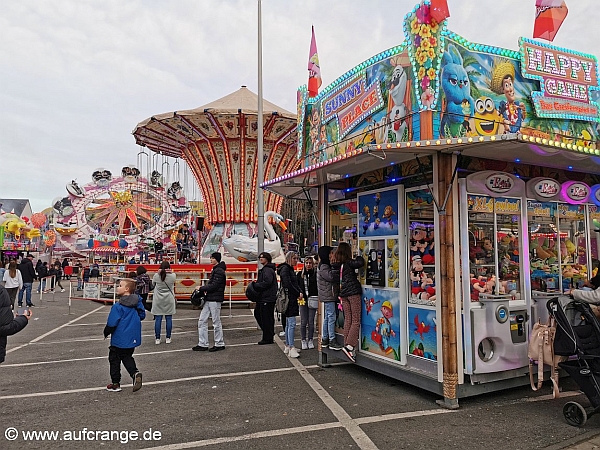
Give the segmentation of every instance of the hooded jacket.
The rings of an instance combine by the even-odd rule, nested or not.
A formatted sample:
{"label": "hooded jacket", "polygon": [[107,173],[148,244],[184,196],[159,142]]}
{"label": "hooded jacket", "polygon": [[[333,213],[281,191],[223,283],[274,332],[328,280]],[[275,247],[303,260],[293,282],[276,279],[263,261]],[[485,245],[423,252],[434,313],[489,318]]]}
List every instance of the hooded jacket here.
{"label": "hooded jacket", "polygon": [[339,294],[339,267],[333,269],[329,258],[332,247],[330,246],[323,246],[318,249],[319,262],[317,272],[317,284],[319,301],[324,302],[336,302]]}
{"label": "hooded jacket", "polygon": [[20,270],[22,277],[24,283],[33,283],[36,277],[36,273],[34,269],[32,261],[28,258],[24,258],[18,266],[19,271]]}
{"label": "hooded jacket", "polygon": [[141,297],[137,293],[121,297],[118,303],[113,305],[109,314],[104,332],[105,339],[111,333],[111,346],[119,348],[133,348],[141,345],[142,336],[141,335],[141,321],[145,319],[146,313]]}
{"label": "hooded jacket", "polygon": [[254,288],[260,295],[260,301],[266,303],[275,303],[278,289],[276,274],[275,272],[276,268],[275,264],[271,263],[266,263],[258,272],[257,280],[253,282]]}
{"label": "hooded jacket", "polygon": [[213,266],[208,283],[204,286],[200,287],[198,291],[206,292],[205,301],[208,302],[218,302],[222,303],[224,301],[224,297],[226,284],[226,265],[224,260]]}
{"label": "hooded jacket", "polygon": [[340,288],[339,296],[346,298],[355,295],[362,295],[362,288],[356,274],[355,270],[358,269],[363,268],[365,264],[365,259],[361,256],[357,256],[357,257],[342,264],[342,268]]}
{"label": "hooded jacket", "polygon": [[297,272],[298,283],[301,291],[306,299],[310,296],[318,296],[317,275],[316,269],[314,267],[309,270],[303,269],[305,270]]}
{"label": "hooded jacket", "polygon": [[18,316],[14,317],[11,307],[12,304],[8,293],[4,287],[0,285],[0,363],[4,362],[6,353],[7,337],[8,336],[15,334],[22,330],[28,323],[28,319],[24,316]]}
{"label": "hooded jacket", "polygon": [[299,310],[298,299],[301,292],[294,269],[288,263],[283,263],[278,266],[277,271],[280,277],[280,286],[287,290],[289,301],[287,309],[285,313],[286,317],[299,316]]}

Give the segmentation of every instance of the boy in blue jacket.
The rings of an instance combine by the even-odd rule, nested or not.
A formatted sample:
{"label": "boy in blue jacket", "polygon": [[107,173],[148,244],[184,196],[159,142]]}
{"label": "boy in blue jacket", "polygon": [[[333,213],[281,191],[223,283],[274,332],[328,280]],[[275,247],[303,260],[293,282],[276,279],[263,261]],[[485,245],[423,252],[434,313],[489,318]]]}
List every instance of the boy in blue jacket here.
{"label": "boy in blue jacket", "polygon": [[146,313],[140,296],[135,293],[135,279],[121,279],[115,293],[120,297],[119,302],[113,305],[109,314],[104,332],[105,339],[111,334],[111,344],[109,348],[109,357],[111,382],[106,389],[111,392],[117,392],[121,391],[120,383],[121,379],[120,365],[123,364],[133,380],[133,392],[138,391],[142,386],[142,373],[138,371],[133,356],[134,349],[141,344],[141,320],[145,319]]}

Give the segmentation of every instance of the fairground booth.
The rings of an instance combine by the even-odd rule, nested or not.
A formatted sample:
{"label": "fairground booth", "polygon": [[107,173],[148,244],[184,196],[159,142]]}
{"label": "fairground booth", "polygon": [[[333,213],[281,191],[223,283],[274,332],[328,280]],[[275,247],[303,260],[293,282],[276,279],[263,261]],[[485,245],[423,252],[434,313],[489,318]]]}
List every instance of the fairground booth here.
{"label": "fairground booth", "polygon": [[[372,57],[343,74],[312,99],[303,85],[298,91],[298,156],[302,162],[301,169],[265,182],[262,187],[291,198],[308,196],[319,205],[322,224],[321,245],[348,242],[368,261],[359,276],[363,286],[361,333],[357,364],[443,395],[449,405],[461,397],[528,383],[528,337],[534,321],[547,319],[546,300],[581,285],[597,271],[600,224],[600,150],[596,149],[599,123],[597,57],[521,37],[516,51],[472,42],[450,31],[446,21],[436,22],[427,3],[417,6],[404,17],[405,42]],[[322,351],[322,363],[342,352]]]}

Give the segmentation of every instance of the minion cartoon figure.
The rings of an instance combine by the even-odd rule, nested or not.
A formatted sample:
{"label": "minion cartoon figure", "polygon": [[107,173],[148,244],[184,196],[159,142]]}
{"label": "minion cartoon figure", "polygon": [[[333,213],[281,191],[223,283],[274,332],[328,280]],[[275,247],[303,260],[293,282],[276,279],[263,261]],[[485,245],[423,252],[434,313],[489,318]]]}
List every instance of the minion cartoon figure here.
{"label": "minion cartoon figure", "polygon": [[393,308],[390,302],[386,300],[383,303],[381,307],[382,317],[378,319],[376,323],[375,332],[381,336],[379,343],[380,349],[386,354],[393,352],[393,348],[391,347],[390,342],[391,337],[395,337],[396,335],[391,326],[390,320],[393,316]]}

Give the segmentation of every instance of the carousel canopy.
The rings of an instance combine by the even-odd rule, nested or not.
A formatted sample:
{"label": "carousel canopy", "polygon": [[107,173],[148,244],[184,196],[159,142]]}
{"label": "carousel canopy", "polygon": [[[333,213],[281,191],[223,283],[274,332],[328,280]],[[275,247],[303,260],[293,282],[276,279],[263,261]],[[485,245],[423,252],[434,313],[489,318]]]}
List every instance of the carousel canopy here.
{"label": "carousel canopy", "polygon": [[[137,144],[163,155],[184,159],[192,170],[204,197],[206,216],[209,222],[255,222],[257,218],[256,195],[256,163],[258,128],[258,96],[243,86],[238,91],[200,107],[193,109],[160,114],[140,122],[133,131]],[[273,179],[298,168],[300,162],[296,157],[296,115],[265,100],[263,104],[263,124],[264,179]],[[269,192],[265,197],[265,210],[279,211],[283,198]]]}

